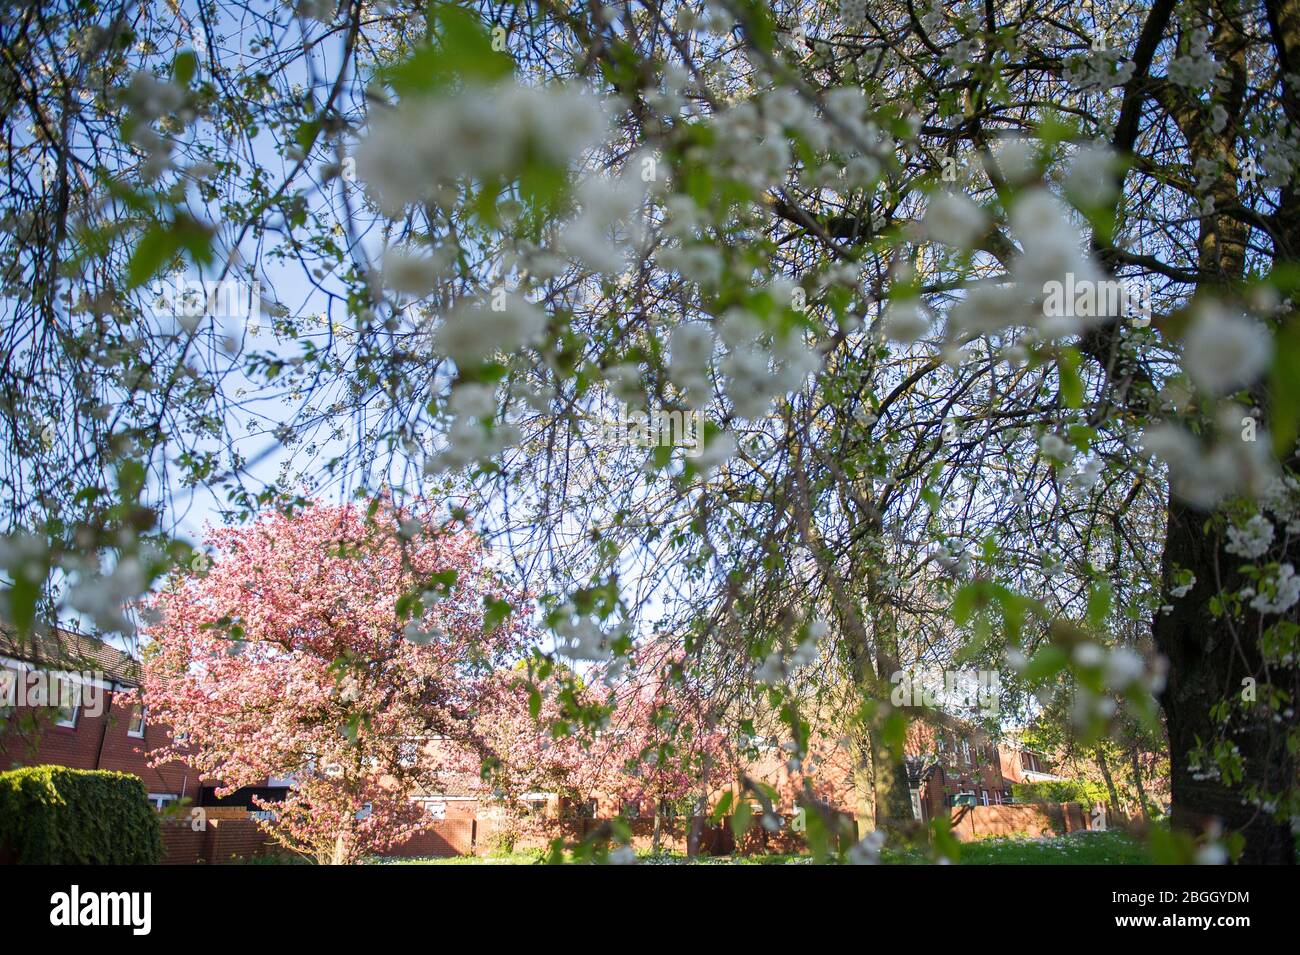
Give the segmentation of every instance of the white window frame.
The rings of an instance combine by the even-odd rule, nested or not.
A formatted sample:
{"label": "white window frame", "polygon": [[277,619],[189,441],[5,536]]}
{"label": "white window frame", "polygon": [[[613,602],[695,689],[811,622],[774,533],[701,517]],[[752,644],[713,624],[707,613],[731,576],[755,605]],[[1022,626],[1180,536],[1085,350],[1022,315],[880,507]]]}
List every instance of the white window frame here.
{"label": "white window frame", "polygon": [[[128,737],[139,739],[144,739],[146,734],[147,720],[147,708],[140,703],[132,707],[130,719],[127,729],[127,733]],[[137,709],[139,713],[140,725],[138,733],[132,729],[132,725],[135,721]]]}
{"label": "white window frame", "polygon": [[11,667],[0,665],[0,716],[6,716],[16,709],[18,696],[17,689],[21,675],[20,671]]}
{"label": "white window frame", "polygon": [[447,799],[441,796],[412,796],[414,802],[421,804],[425,815],[434,821],[446,821]]}
{"label": "white window frame", "polygon": [[56,708],[56,716],[54,724],[56,727],[74,729],[77,727],[79,720],[80,705],[74,704],[71,708],[70,716],[66,717],[62,716],[63,708],[61,707]]}
{"label": "white window frame", "polygon": [[161,812],[168,806],[178,801],[179,796],[169,793],[148,793],[148,799],[156,811]]}
{"label": "white window frame", "polygon": [[[54,725],[61,728],[75,729],[78,725],[81,706],[80,702],[74,703],[71,708],[71,715],[66,718],[62,716],[63,707],[57,706],[55,701],[51,699],[50,704],[54,709],[56,714]],[[52,694],[56,693],[60,701],[65,693],[64,686],[71,685],[76,687],[74,697],[80,701],[81,695],[81,687],[79,683],[72,681],[61,675],[57,675],[51,678],[50,689]]]}

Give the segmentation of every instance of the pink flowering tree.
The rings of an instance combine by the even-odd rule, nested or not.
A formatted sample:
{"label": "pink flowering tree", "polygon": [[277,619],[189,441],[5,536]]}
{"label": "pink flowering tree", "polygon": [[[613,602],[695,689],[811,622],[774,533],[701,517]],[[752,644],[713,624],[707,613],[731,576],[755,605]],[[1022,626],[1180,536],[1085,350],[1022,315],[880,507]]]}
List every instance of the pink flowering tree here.
{"label": "pink flowering tree", "polygon": [[[480,712],[483,739],[491,752],[489,777],[496,791],[513,805],[524,792],[553,792],[570,804],[599,803],[603,812],[617,813],[625,806],[654,813],[656,842],[663,819],[671,809],[689,814],[735,781],[737,764],[706,693],[694,682],[681,654],[666,644],[655,642],[633,648],[623,659],[579,673],[550,659],[535,658],[531,674],[519,669],[498,675]],[[531,819],[533,828],[546,829],[541,820]]]}
{"label": "pink flowering tree", "polygon": [[142,690],[153,717],[167,723],[184,745],[156,754],[159,762],[180,754],[225,793],[275,777],[293,780],[285,801],[256,803],[271,814],[263,824],[282,845],[340,864],[400,843],[428,824],[412,792],[437,790],[447,774],[478,771],[473,712],[487,680],[526,640],[520,615],[509,614],[509,593],[487,567],[478,535],[460,525],[437,526],[428,516],[383,504],[373,508],[316,505],[290,515],[275,513],[243,528],[215,530],[208,539],[211,564],[176,578],[146,606],[148,646]]}
{"label": "pink flowering tree", "polygon": [[640,809],[652,809],[658,818],[671,807],[688,811],[715,791],[728,786],[735,780],[735,764],[718,723],[720,715],[696,681],[681,651],[666,643],[654,642],[636,649],[609,691],[610,717],[596,745],[596,762],[606,793]]}

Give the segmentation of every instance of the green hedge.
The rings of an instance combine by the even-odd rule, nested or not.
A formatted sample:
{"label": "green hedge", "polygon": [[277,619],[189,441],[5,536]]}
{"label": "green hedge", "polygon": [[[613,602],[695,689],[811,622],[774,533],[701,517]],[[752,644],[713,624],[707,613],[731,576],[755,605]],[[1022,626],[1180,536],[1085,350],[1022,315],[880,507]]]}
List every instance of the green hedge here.
{"label": "green hedge", "polygon": [[0,773],[0,845],[11,852],[21,864],[157,864],[162,858],[161,829],[140,777],[124,773],[70,769],[58,766],[37,766]]}
{"label": "green hedge", "polygon": [[1012,788],[1012,795],[1015,802],[1028,803],[1055,803],[1072,802],[1079,803],[1086,809],[1098,802],[1106,803],[1108,799],[1108,791],[1103,783],[1087,780],[1076,779],[1014,784]]}

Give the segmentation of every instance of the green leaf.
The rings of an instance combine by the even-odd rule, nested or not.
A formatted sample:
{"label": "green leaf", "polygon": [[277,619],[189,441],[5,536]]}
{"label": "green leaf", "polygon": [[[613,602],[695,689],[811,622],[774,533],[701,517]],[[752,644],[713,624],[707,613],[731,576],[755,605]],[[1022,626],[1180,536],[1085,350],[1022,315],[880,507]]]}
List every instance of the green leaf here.
{"label": "green leaf", "polygon": [[197,71],[198,61],[195,51],[186,49],[177,54],[173,61],[172,68],[173,79],[176,84],[187,88]]}
{"label": "green leaf", "polygon": [[1065,348],[1059,355],[1058,368],[1061,398],[1069,408],[1080,408],[1083,403],[1084,391],[1082,379],[1079,373],[1081,358],[1078,351],[1072,348]]}
{"label": "green leaf", "polygon": [[32,573],[33,568],[29,566],[26,573],[18,573],[14,575],[14,583],[7,591],[9,617],[21,635],[32,633],[41,587],[45,573],[39,575]]}
{"label": "green leaf", "polygon": [[1056,646],[1047,646],[1039,650],[1029,661],[1024,671],[1023,675],[1026,681],[1032,684],[1039,683],[1066,668],[1068,664],[1068,658],[1064,650]]}
{"label": "green leaf", "polygon": [[126,277],[128,289],[138,288],[144,284],[160,269],[169,262],[178,250],[178,245],[173,234],[159,223],[148,228],[134,250],[128,264]]}
{"label": "green leaf", "polygon": [[1270,410],[1270,424],[1275,454],[1282,458],[1286,457],[1300,433],[1300,323],[1290,320],[1275,335],[1275,354],[1270,376],[1270,392],[1272,403]]}
{"label": "green leaf", "polygon": [[960,842],[951,834],[951,820],[946,817],[937,817],[930,822],[931,837],[931,844],[937,858],[945,859],[954,864],[960,862],[961,850]]}
{"label": "green leaf", "polygon": [[739,842],[753,823],[753,810],[748,800],[740,800],[731,816],[730,823],[735,838]]}
{"label": "green leaf", "polygon": [[513,611],[512,605],[507,601],[490,596],[484,597],[485,610],[483,624],[483,633],[489,633],[510,616]]}
{"label": "green leaf", "polygon": [[321,124],[319,120],[308,120],[299,125],[294,134],[295,141],[301,149],[304,155],[310,152],[321,130]]}
{"label": "green leaf", "polygon": [[492,49],[490,35],[478,13],[450,5],[439,5],[430,12],[434,33],[433,42],[421,46],[407,59],[379,70],[378,77],[401,96],[426,94],[438,91],[454,81],[467,79],[488,82],[509,76],[513,71],[514,63],[509,55]]}
{"label": "green leaf", "polygon": [[124,502],[132,502],[137,499],[145,483],[146,471],[143,463],[134,459],[127,459],[122,462],[117,473],[117,479],[120,499]]}
{"label": "green leaf", "polygon": [[711,814],[711,820],[712,824],[716,825],[727,815],[731,808],[734,798],[733,793],[727,792],[721,798]]}
{"label": "green leaf", "polygon": [[1070,426],[1067,430],[1067,439],[1080,453],[1087,453],[1097,433],[1094,429],[1085,425],[1077,424]]}
{"label": "green leaf", "polygon": [[127,267],[126,281],[128,290],[142,286],[160,269],[171,262],[177,254],[183,250],[188,252],[195,263],[206,263],[212,260],[211,240],[213,230],[186,215],[180,213],[172,223],[157,222],[149,226],[134,250]]}
{"label": "green leaf", "polygon": [[1099,627],[1103,624],[1110,611],[1112,603],[1112,588],[1108,581],[1095,581],[1090,590],[1087,607],[1087,619],[1092,626]]}
{"label": "green leaf", "polygon": [[776,40],[776,22],[767,4],[758,0],[741,0],[737,10],[746,31],[760,49],[769,53],[773,50]]}
{"label": "green leaf", "polygon": [[427,589],[438,591],[445,595],[450,592],[457,582],[458,576],[458,572],[452,568],[444,571],[434,573],[429,576]]}
{"label": "green leaf", "polygon": [[984,581],[977,579],[961,586],[955,596],[951,613],[954,622],[959,626],[965,626],[970,620],[975,610],[985,604]]}

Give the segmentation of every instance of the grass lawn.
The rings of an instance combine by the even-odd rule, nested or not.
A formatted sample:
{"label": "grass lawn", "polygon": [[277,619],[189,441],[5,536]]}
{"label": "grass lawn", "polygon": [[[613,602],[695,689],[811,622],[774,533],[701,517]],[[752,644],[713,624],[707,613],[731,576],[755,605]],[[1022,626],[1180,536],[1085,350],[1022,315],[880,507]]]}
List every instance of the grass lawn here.
{"label": "grass lawn", "polygon": [[[1044,839],[1024,838],[997,838],[961,844],[960,864],[967,865],[1144,865],[1150,862],[1145,846],[1139,841],[1121,832],[1084,832]],[[917,853],[898,853],[884,861],[904,864],[930,861]]]}
{"label": "grass lawn", "polygon": [[397,858],[374,858],[367,860],[366,864],[379,865],[530,865],[539,863],[541,854],[520,852],[503,855],[487,856],[423,857]]}
{"label": "grass lawn", "polygon": [[[1121,832],[1084,832],[1051,838],[998,838],[961,844],[960,865],[1149,865],[1149,859],[1142,843]],[[696,857],[666,854],[655,856],[644,854],[639,861],[649,864],[670,865],[759,865],[810,864],[810,857],[790,855],[771,855]],[[376,864],[405,865],[514,865],[535,864],[539,858],[538,853],[515,853],[497,857],[416,858],[374,860]],[[926,864],[933,861],[920,850],[891,851],[887,849],[881,855],[884,864]]]}

